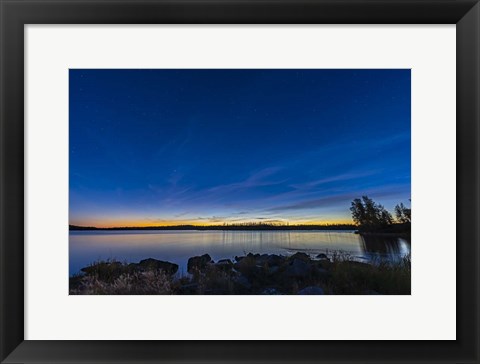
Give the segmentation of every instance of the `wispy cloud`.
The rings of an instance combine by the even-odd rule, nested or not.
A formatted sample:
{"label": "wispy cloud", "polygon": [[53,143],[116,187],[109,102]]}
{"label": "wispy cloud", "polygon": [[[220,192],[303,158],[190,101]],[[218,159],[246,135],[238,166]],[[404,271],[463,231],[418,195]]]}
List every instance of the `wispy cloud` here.
{"label": "wispy cloud", "polygon": [[289,185],[298,190],[306,190],[326,184],[333,182],[347,181],[356,180],[361,178],[370,176],[375,175],[378,171],[368,171],[364,172],[357,172],[342,174],[338,174],[308,182],[299,184],[295,184]]}
{"label": "wispy cloud", "polygon": [[409,192],[409,185],[398,185],[394,186],[388,186],[380,188],[370,189],[364,190],[360,192],[356,191],[342,194],[332,195],[319,198],[305,200],[290,204],[276,206],[266,209],[267,212],[282,212],[294,210],[300,210],[311,209],[335,206],[335,205],[342,204],[347,208],[350,202],[355,198],[360,197],[360,195],[369,195],[376,198],[384,198],[396,196],[402,193]]}
{"label": "wispy cloud", "polygon": [[189,213],[188,211],[184,211],[186,212],[179,213],[173,216],[176,218],[182,217],[188,215]]}
{"label": "wispy cloud", "polygon": [[208,189],[206,192],[223,194],[224,193],[231,193],[236,191],[245,189],[258,187],[263,186],[268,186],[282,183],[286,180],[272,180],[268,178],[274,175],[282,169],[281,167],[267,167],[253,174],[246,179],[242,181],[229,184],[219,185]]}

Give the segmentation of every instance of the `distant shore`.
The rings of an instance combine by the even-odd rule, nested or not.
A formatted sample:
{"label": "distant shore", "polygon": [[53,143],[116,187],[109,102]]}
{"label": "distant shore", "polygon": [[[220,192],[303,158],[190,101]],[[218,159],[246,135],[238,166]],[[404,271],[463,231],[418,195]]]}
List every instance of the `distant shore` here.
{"label": "distant shore", "polygon": [[70,294],[75,295],[230,295],[358,295],[384,294],[409,295],[411,288],[410,257],[407,256],[397,263],[379,261],[373,264],[362,263],[351,259],[348,255],[334,253],[330,255],[322,254],[312,257],[302,252],[298,252],[290,256],[271,254],[248,254],[244,256],[237,256],[233,259],[221,259],[215,262],[208,254],[192,257],[188,261],[188,275],[179,277],[177,273],[179,266],[170,262],[149,258],[136,263],[130,263],[114,261],[99,261],[81,269],[82,273],[70,278]]}
{"label": "distant shore", "polygon": [[69,225],[69,230],[72,231],[99,230],[172,230],[197,230],[201,231],[212,230],[236,230],[240,231],[247,230],[276,230],[280,231],[303,230],[348,230],[354,231],[359,228],[357,226],[348,224],[328,225],[281,225],[259,224],[252,225],[214,225],[208,226],[186,225],[164,226],[129,227],[131,226],[119,227],[103,227],[83,226]]}

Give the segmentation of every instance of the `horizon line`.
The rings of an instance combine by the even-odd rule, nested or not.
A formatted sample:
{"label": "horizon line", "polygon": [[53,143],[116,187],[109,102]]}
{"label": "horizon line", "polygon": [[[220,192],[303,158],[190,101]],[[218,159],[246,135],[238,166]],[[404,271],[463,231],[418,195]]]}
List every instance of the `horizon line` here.
{"label": "horizon line", "polygon": [[297,224],[285,223],[264,223],[260,222],[258,223],[234,223],[208,224],[186,224],[164,225],[146,225],[138,226],[140,225],[108,226],[93,226],[83,225],[69,224],[69,228],[90,229],[146,229],[151,228],[160,229],[164,229],[180,227],[205,228],[239,227],[273,227],[277,228],[282,227],[328,227],[351,226],[356,226],[353,222],[331,223],[301,223]]}

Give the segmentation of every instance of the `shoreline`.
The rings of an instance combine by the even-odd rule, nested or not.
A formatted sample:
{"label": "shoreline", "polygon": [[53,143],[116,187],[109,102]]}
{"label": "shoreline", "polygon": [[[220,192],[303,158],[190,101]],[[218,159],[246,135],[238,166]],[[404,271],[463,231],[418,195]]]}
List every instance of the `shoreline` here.
{"label": "shoreline", "polygon": [[248,254],[230,259],[220,259],[215,261],[207,254],[191,257],[188,261],[188,275],[178,277],[178,265],[170,262],[149,258],[136,263],[122,263],[114,260],[95,262],[81,269],[82,273],[69,278],[70,295],[146,295],[150,294],[175,295],[315,295],[341,294],[346,295],[395,294],[409,295],[411,291],[410,260],[408,256],[395,263],[380,262],[372,264],[357,261],[348,256],[333,252],[333,255],[319,254],[313,259],[302,251],[289,256],[270,254]]}

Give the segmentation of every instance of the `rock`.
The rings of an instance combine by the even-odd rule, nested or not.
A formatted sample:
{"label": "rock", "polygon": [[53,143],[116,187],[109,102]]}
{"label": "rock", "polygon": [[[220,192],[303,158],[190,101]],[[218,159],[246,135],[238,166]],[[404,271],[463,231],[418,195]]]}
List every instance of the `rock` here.
{"label": "rock", "polygon": [[129,263],[127,267],[129,271],[129,272],[136,271],[144,271],[145,269],[141,267],[140,267],[138,263],[130,263],[130,265]]}
{"label": "rock", "polygon": [[333,265],[333,263],[329,260],[319,259],[321,260],[318,260],[314,261],[315,266],[320,269],[330,271]]}
{"label": "rock", "polygon": [[330,260],[326,254],[322,253],[321,253],[317,255],[316,258],[322,260],[328,260],[328,261]]}
{"label": "rock", "polygon": [[224,259],[220,260],[216,263],[213,265],[217,268],[225,271],[229,271],[232,270],[233,266],[233,264],[231,260],[229,259]]}
{"label": "rock", "polygon": [[269,255],[267,254],[263,254],[257,257],[255,255],[254,258],[256,258],[256,264],[261,266],[268,263]]}
{"label": "rock", "polygon": [[277,272],[278,274],[278,272],[280,268],[278,266],[274,266],[269,268],[267,273],[269,274],[267,275],[275,275]]}
{"label": "rock", "polygon": [[240,262],[241,260],[245,258],[245,256],[235,256],[235,260],[236,262]]}
{"label": "rock", "polygon": [[271,254],[270,256],[269,254],[265,260],[269,267],[278,266],[282,265],[285,261],[286,260],[285,257],[279,255]]}
{"label": "rock", "polygon": [[234,264],[234,268],[242,273],[251,271],[251,270],[256,268],[256,261],[254,256],[253,255],[249,256],[248,255],[236,263]]}
{"label": "rock", "polygon": [[303,260],[298,259],[294,259],[290,265],[289,265],[285,271],[285,275],[289,277],[293,277],[302,278],[306,277],[310,272],[311,268],[309,264]]}
{"label": "rock", "polygon": [[187,265],[187,270],[189,273],[193,273],[195,271],[204,271],[208,264],[213,263],[213,261],[210,256],[211,255],[205,254],[201,256],[197,256],[189,258]]}
{"label": "rock", "polygon": [[324,295],[324,291],[322,288],[314,286],[310,286],[303,289],[298,292],[298,295]]}
{"label": "rock", "polygon": [[246,289],[251,289],[252,286],[248,279],[245,276],[241,275],[236,278],[235,278],[234,282]]}
{"label": "rock", "polygon": [[152,258],[148,258],[139,262],[137,266],[145,270],[161,270],[170,275],[171,275],[175,274],[178,270],[179,266],[176,264],[164,261],[158,260]]}
{"label": "rock", "polygon": [[92,267],[84,267],[79,270],[81,271],[88,274],[93,273],[94,271]]}
{"label": "rock", "polygon": [[82,268],[81,271],[88,275],[94,275],[98,276],[98,278],[102,279],[109,278],[113,278],[120,275],[125,272],[126,267],[122,263],[118,262],[100,262],[93,265],[86,267]]}
{"label": "rock", "polygon": [[81,271],[86,272],[94,271],[97,269],[105,268],[114,269],[120,268],[122,267],[122,263],[118,262],[100,262],[93,265],[82,268]]}
{"label": "rock", "polygon": [[296,259],[296,260],[300,260],[306,262],[310,262],[310,256],[305,253],[301,252],[298,252],[288,258],[292,261]]}

